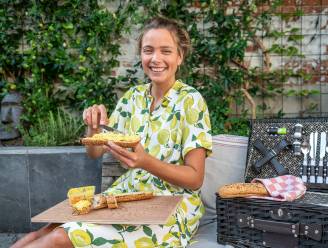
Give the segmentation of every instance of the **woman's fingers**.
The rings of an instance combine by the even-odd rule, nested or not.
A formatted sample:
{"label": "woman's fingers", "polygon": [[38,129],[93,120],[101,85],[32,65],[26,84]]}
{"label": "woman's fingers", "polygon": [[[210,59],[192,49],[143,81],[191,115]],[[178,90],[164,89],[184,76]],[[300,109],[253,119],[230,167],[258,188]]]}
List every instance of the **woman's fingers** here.
{"label": "woman's fingers", "polygon": [[109,142],[108,144],[112,150],[113,150],[122,156],[129,158],[131,160],[135,160],[135,155],[134,153],[129,151],[126,149],[119,146],[112,142]]}
{"label": "woman's fingers", "polygon": [[92,125],[91,112],[92,108],[90,107],[86,109],[83,111],[83,120],[86,125]]}
{"label": "woman's fingers", "polygon": [[91,126],[91,128],[96,129],[98,128],[99,124],[107,125],[108,124],[107,111],[104,105],[102,104],[100,105],[94,105],[91,107],[86,108],[83,112],[83,120],[86,125]]}
{"label": "woman's fingers", "polygon": [[97,105],[93,105],[91,111],[91,121],[93,129],[97,129],[99,124],[100,116],[100,110],[99,110]]}
{"label": "woman's fingers", "polygon": [[98,108],[100,112],[100,124],[104,125],[108,125],[107,111],[104,105],[102,104],[98,106]]}
{"label": "woman's fingers", "polygon": [[119,152],[110,146],[109,145],[107,146],[103,146],[105,150],[111,153],[113,157],[127,165],[127,166],[132,168],[136,167],[134,161],[129,157],[124,156]]}

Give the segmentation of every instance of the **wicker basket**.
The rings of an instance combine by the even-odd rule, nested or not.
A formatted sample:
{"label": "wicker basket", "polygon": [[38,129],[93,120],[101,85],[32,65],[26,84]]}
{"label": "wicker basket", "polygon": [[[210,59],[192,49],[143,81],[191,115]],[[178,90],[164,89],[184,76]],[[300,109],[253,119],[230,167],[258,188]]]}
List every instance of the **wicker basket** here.
{"label": "wicker basket", "polygon": [[[290,248],[301,247],[307,248],[328,247],[328,184],[306,182],[308,190],[304,197],[293,202],[281,202],[268,200],[245,198],[222,199],[217,195],[217,242],[223,244],[230,244],[236,247],[255,247]],[[277,176],[278,171],[274,163],[267,163],[262,165],[261,170],[257,170],[256,163],[265,156],[264,150],[270,151],[270,149],[274,150],[278,143],[285,140],[291,145],[295,140],[293,134],[294,128],[297,123],[302,124],[304,133],[301,141],[312,132],[328,132],[328,118],[313,118],[299,119],[292,118],[288,119],[278,119],[252,120],[250,127],[251,127],[248,147],[248,153],[245,168],[245,181],[248,182],[255,178],[271,178]],[[282,149],[275,158],[278,163],[288,170],[290,174],[297,176],[302,176],[304,171],[303,160],[303,156],[295,156],[292,149]],[[268,134],[269,127],[287,128],[287,134],[273,136]],[[253,144],[259,140],[261,141],[265,148],[260,152]],[[319,153],[317,153],[316,162],[316,167],[318,167],[319,161]],[[327,171],[328,164],[324,163],[325,170]],[[320,171],[316,169],[310,172],[312,176],[313,171]],[[328,177],[324,174],[324,178]]]}
{"label": "wicker basket", "polygon": [[292,202],[280,202],[267,200],[243,198],[223,199],[217,196],[217,227],[218,233],[217,242],[223,244],[230,244],[236,247],[297,247],[311,248],[328,247],[328,194],[313,192],[308,192],[302,199]]}

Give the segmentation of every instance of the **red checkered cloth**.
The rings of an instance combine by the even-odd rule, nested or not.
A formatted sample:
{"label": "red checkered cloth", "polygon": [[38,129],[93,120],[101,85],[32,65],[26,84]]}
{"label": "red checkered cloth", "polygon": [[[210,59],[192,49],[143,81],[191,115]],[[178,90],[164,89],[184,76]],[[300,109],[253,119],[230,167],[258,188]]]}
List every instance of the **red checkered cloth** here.
{"label": "red checkered cloth", "polygon": [[256,178],[251,181],[254,182],[261,182],[265,187],[270,195],[270,196],[266,197],[254,196],[250,196],[250,198],[257,198],[273,200],[278,201],[292,201],[297,199],[301,197],[305,194],[306,190],[306,187],[301,178],[293,176],[294,175],[282,175],[284,176],[280,176],[273,178],[264,179]]}

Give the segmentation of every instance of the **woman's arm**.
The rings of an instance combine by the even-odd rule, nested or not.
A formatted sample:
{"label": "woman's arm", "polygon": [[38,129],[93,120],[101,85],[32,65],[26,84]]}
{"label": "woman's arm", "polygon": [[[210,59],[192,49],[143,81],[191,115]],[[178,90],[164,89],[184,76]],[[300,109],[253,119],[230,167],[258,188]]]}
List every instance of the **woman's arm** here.
{"label": "woman's arm", "polygon": [[141,168],[160,178],[165,181],[180,187],[186,188],[194,190],[199,189],[203,183],[206,151],[204,148],[196,148],[188,152],[185,157],[184,161],[184,165],[179,166],[161,161],[145,152],[141,144],[136,147],[133,152],[116,145],[113,143],[109,143],[109,145],[104,147],[104,149],[112,153],[114,157],[121,161],[131,168]]}

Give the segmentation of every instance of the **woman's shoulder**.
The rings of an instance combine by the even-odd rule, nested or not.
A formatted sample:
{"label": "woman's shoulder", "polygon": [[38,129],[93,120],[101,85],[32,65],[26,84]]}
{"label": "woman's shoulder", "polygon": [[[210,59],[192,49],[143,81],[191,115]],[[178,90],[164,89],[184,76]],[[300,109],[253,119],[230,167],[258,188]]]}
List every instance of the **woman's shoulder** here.
{"label": "woman's shoulder", "polygon": [[145,94],[145,93],[149,88],[149,83],[145,84],[135,85],[131,87],[124,93],[123,98],[128,99],[129,99],[134,95]]}
{"label": "woman's shoulder", "polygon": [[191,96],[194,98],[203,98],[203,97],[199,91],[195,88],[192,86],[185,83],[180,80],[179,79],[175,85],[174,85],[176,92],[176,94],[183,98],[187,98]]}

